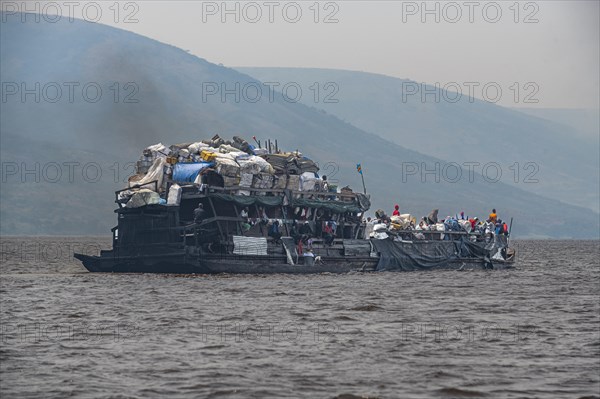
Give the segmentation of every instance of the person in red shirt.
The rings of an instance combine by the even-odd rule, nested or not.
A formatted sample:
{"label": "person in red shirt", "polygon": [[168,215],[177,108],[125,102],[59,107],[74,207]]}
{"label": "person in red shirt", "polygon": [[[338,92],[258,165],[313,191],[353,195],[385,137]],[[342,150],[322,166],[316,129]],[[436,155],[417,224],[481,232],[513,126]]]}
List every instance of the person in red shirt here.
{"label": "person in red shirt", "polygon": [[475,229],[475,225],[477,224],[478,220],[478,218],[476,217],[474,218],[469,219],[469,221],[471,225],[472,230],[474,231]]}
{"label": "person in red shirt", "polygon": [[400,216],[399,207],[399,206],[397,203],[394,207],[394,212],[393,210],[392,216]]}
{"label": "person in red shirt", "polygon": [[332,244],[334,240],[334,236],[332,224],[331,222],[326,222],[325,228],[324,228],[323,232],[323,236],[324,240],[327,245],[332,245]]}

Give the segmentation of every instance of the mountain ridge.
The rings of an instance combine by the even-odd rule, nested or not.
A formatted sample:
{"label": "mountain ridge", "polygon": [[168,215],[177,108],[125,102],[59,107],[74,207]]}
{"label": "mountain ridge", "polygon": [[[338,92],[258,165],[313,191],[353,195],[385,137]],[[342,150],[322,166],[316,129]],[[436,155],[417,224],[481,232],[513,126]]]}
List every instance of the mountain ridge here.
{"label": "mountain ridge", "polygon": [[[95,104],[79,100],[59,103],[9,101],[4,104],[0,123],[2,163],[48,164],[66,162],[97,163],[105,174],[106,179],[91,183],[80,178],[75,183],[42,181],[34,184],[11,177],[3,184],[1,207],[1,234],[89,234],[106,233],[115,224],[113,190],[123,187],[126,175],[120,174],[118,179],[112,179],[110,167],[116,162],[121,173],[127,172],[124,166],[138,158],[143,148],[160,141],[170,144],[208,138],[217,133],[224,137],[257,135],[260,139],[277,138],[281,147],[291,150],[299,149],[306,155],[321,163],[331,177],[362,191],[355,164],[361,162],[374,208],[386,209],[397,203],[417,216],[426,214],[433,208],[440,208],[441,214],[453,214],[460,210],[483,216],[494,206],[504,215],[515,216],[515,236],[558,237],[597,237],[598,229],[585,210],[499,183],[490,184],[477,174],[472,182],[422,182],[417,179],[403,180],[399,168],[405,163],[426,164],[430,167],[443,161],[394,144],[374,134],[366,132],[318,108],[284,101],[279,91],[272,104],[266,97],[255,103],[244,101],[223,101],[219,98],[203,99],[202,88],[205,83],[248,84],[263,84],[251,76],[214,64],[174,47],[143,36],[101,25],[76,22],[65,26],[38,24],[31,26],[8,24],[3,26],[0,51],[3,81],[36,82],[68,81],[95,82],[106,90],[106,95]],[[110,85],[116,82],[122,90],[129,81],[137,84],[136,103],[123,102],[124,92],[114,101]],[[24,69],[13,65],[27,65]]]}
{"label": "mountain ridge", "polygon": [[[390,141],[440,159],[459,163],[476,162],[483,164],[490,161],[502,164],[505,178],[504,183],[521,186],[525,190],[548,197],[555,197],[564,202],[589,208],[598,213],[600,209],[598,194],[600,187],[600,155],[588,140],[582,140],[575,128],[510,108],[503,107],[464,95],[456,102],[444,101],[441,95],[436,100],[431,97],[421,98],[420,91],[436,91],[433,86],[395,77],[367,72],[316,68],[239,67],[237,69],[261,80],[294,81],[306,86],[317,82],[323,86],[326,82],[334,83],[338,89],[335,102],[322,102],[318,105],[328,112],[368,132],[374,133]],[[522,184],[522,178],[533,172],[539,182],[535,184]],[[416,95],[406,94],[416,86],[420,88]]]}

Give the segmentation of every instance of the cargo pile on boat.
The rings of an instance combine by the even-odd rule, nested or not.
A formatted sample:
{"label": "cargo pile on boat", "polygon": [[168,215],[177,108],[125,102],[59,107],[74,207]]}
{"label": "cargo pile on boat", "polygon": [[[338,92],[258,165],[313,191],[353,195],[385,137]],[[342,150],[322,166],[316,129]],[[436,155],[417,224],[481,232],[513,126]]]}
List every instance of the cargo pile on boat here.
{"label": "cargo pile on boat", "polygon": [[161,143],[150,146],[145,149],[136,165],[136,174],[129,179],[130,190],[124,191],[120,194],[119,201],[129,207],[137,207],[150,204],[178,205],[180,199],[182,186],[197,185],[201,190],[203,186],[222,187],[229,189],[231,194],[244,196],[259,195],[267,195],[266,190],[270,189],[320,192],[327,191],[337,192],[337,186],[329,185],[318,175],[319,169],[315,162],[298,152],[284,152],[270,142],[262,149],[258,141],[256,146],[235,135],[232,140],[225,140],[216,135],[210,140],[166,146]]}

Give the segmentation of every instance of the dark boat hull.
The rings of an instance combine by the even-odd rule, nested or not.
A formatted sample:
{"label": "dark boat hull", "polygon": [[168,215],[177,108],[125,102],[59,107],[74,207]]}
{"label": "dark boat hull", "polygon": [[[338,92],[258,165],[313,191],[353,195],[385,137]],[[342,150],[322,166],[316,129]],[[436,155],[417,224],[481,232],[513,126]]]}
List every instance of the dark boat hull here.
{"label": "dark boat hull", "polygon": [[288,274],[347,273],[357,271],[374,271],[377,264],[377,258],[340,260],[327,259],[311,266],[302,264],[292,265],[285,263],[285,259],[273,259],[267,260],[252,256],[244,257],[218,258],[194,260],[184,254],[176,255],[144,257],[128,257],[94,256],[75,254],[76,258],[80,260],[86,269],[91,272],[128,273],[154,273],[187,274]]}
{"label": "dark boat hull", "polygon": [[[308,274],[329,273],[338,274],[354,272],[370,272],[375,271],[379,260],[377,257],[347,257],[325,258],[313,265],[300,264],[296,265],[287,264],[284,257],[266,257],[262,259],[258,256],[206,257],[202,259],[193,258],[183,253],[165,255],[120,257],[112,256],[92,256],[80,254],[75,254],[76,258],[80,260],[88,271],[93,272],[124,273],[157,273],[180,274]],[[434,269],[461,270],[506,269],[512,267],[512,262],[494,261],[491,265],[479,259],[457,259],[439,266]]]}
{"label": "dark boat hull", "polygon": [[200,266],[192,262],[183,254],[152,256],[119,257],[113,256],[91,256],[76,253],[74,257],[81,261],[83,265],[88,271],[93,272],[122,273],[160,273],[183,274],[202,274],[208,272]]}

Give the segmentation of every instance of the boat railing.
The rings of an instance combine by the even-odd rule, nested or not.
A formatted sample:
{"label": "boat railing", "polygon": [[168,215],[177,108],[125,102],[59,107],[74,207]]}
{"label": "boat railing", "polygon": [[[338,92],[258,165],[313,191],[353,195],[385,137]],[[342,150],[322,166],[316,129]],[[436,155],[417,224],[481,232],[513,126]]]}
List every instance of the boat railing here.
{"label": "boat railing", "polygon": [[[324,200],[336,200],[344,202],[352,202],[357,200],[358,193],[350,192],[343,192],[313,191],[307,191],[271,188],[257,188],[241,186],[229,186],[225,187],[215,186],[205,186],[206,192],[219,192],[227,194],[236,194],[240,191],[244,191],[253,193],[270,194],[277,196],[282,196],[287,192],[291,193],[294,198],[314,198]],[[186,193],[184,194],[186,198],[199,198],[206,195],[202,192],[196,193]],[[194,184],[194,186],[200,187],[200,185]]]}
{"label": "boat railing", "polygon": [[456,231],[445,231],[427,230],[406,229],[402,230],[391,230],[392,232],[397,233],[413,233],[434,234],[438,234],[459,235],[479,235],[481,234],[476,232]]}
{"label": "boat railing", "polygon": [[426,240],[439,241],[444,240],[447,235],[451,240],[455,240],[461,237],[475,237],[477,241],[483,241],[487,235],[485,233],[477,232],[455,231],[446,231],[424,230],[408,230],[404,229],[402,230],[389,230],[388,233],[402,237],[408,236],[413,237],[417,234],[423,234]]}
{"label": "boat railing", "polygon": [[152,191],[158,192],[158,180],[154,180],[149,182],[141,184],[137,184],[133,186],[122,189],[115,191],[115,203],[117,203],[121,209],[122,205],[123,207],[123,203],[119,201],[119,194],[122,192],[134,189],[138,189],[149,185],[154,185],[154,190]]}

